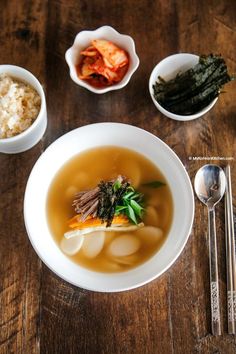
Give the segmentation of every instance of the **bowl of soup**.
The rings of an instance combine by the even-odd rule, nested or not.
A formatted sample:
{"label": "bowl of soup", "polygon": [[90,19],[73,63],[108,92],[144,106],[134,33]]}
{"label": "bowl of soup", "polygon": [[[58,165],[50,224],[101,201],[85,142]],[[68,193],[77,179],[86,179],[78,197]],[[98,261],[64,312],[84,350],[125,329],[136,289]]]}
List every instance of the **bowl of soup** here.
{"label": "bowl of soup", "polygon": [[[191,231],[194,213],[194,199],[190,180],[184,167],[177,155],[160,139],[144,130],[133,126],[117,123],[98,123],[78,128],[62,136],[49,146],[34,165],[27,183],[24,201],[24,220],[29,239],[37,254],[48,267],[59,276],[70,283],[85,289],[104,292],[114,292],[132,289],[148,283],[159,276],[169,268],[179,256],[187,241]],[[112,193],[107,204],[106,193]],[[112,210],[113,220],[108,221]],[[107,213],[108,203],[111,207]],[[101,211],[105,211],[105,218]],[[101,197],[104,190],[105,196]],[[118,194],[120,199],[115,199]]]}

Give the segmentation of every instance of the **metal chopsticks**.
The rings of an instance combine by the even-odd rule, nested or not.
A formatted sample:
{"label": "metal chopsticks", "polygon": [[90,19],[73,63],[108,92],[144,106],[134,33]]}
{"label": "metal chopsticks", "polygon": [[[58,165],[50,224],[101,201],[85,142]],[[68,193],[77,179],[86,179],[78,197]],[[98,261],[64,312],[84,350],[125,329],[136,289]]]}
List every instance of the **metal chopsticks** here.
{"label": "metal chopsticks", "polygon": [[233,217],[232,191],[231,182],[231,176],[230,167],[228,164],[225,168],[226,182],[225,205],[225,224],[226,246],[226,257],[227,279],[227,299],[228,329],[228,333],[232,334],[236,334],[236,270],[235,247],[234,222]]}

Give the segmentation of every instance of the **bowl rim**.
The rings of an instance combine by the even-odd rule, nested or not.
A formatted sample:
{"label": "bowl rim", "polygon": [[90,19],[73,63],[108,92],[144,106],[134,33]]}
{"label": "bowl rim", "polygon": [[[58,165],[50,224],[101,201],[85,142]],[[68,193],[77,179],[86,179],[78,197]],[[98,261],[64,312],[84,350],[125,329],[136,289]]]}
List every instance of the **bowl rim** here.
{"label": "bowl rim", "polygon": [[[6,64],[0,64],[0,69],[5,67],[6,69],[5,73],[9,74],[9,76],[10,76],[26,83],[35,89],[35,90],[39,95],[41,99],[41,103],[40,110],[35,120],[34,121],[27,129],[20,133],[12,137],[4,138],[0,138],[0,144],[15,142],[23,138],[31,133],[38,124],[39,121],[43,115],[46,109],[46,100],[44,91],[42,85],[39,81],[36,76],[26,69],[22,67],[16,65]],[[10,74],[12,69],[20,72],[26,76],[26,77],[30,77],[34,82],[35,80],[35,86],[34,86],[28,82],[27,78],[21,79],[23,78],[18,77],[17,74]],[[1,75],[4,72],[0,72]]]}
{"label": "bowl rim", "polygon": [[[121,33],[112,27],[108,25],[104,25],[94,30],[83,30],[78,33],[77,34],[71,47],[66,50],[65,55],[65,59],[69,67],[70,77],[76,84],[85,88],[91,92],[98,94],[102,94],[111,91],[120,89],[126,86],[129,82],[132,76],[139,66],[140,62],[139,58],[136,52],[135,43],[132,37],[129,35]],[[75,77],[73,74],[72,69],[74,65],[71,61],[71,57],[72,53],[75,49],[76,45],[78,42],[80,37],[88,34],[97,33],[104,31],[104,30],[108,32],[108,37],[110,32],[116,35],[116,36],[129,41],[131,48],[129,53],[128,53],[130,57],[132,57],[134,63],[132,68],[129,73],[127,72],[120,82],[107,87],[102,88],[98,88],[94,87],[86,82],[85,80],[81,80],[77,75]]]}
{"label": "bowl rim", "polygon": [[150,75],[149,80],[149,92],[153,102],[156,107],[162,114],[171,119],[177,120],[180,121],[188,121],[193,120],[199,118],[205,114],[214,106],[218,99],[218,97],[217,97],[208,105],[202,109],[198,112],[190,115],[179,115],[171,112],[165,109],[159,102],[155,100],[153,93],[153,88],[152,86],[156,80],[154,77],[159,67],[162,64],[168,60],[175,59],[176,57],[187,56],[190,58],[195,59],[199,58],[199,55],[194,54],[185,52],[181,53],[178,53],[170,55],[164,58],[154,66]]}
{"label": "bowl rim", "polygon": [[[182,252],[190,236],[193,224],[195,207],[193,190],[190,178],[182,162],[173,150],[159,138],[145,130],[128,124],[108,122],[102,123],[94,123],[74,129],[63,135],[53,142],[43,153],[38,159],[32,169],[27,182],[24,199],[24,207],[23,209],[25,225],[29,240],[36,253],[48,268],[58,276],[69,283],[81,288],[92,291],[111,293],[112,292],[118,292],[130,290],[137,288],[146,284],[157,278],[173,265]],[[79,130],[81,134],[85,130],[92,128],[93,129],[102,128],[108,126],[113,128],[118,127],[123,127],[123,129],[130,129],[134,131],[140,131],[144,134],[155,139],[159,144],[163,144],[163,146],[172,156],[181,168],[182,175],[186,183],[186,191],[188,188],[188,196],[190,203],[189,208],[189,220],[187,230],[185,230],[185,234],[178,251],[172,259],[159,273],[155,273],[155,275],[147,278],[132,285],[115,287],[103,289],[97,286],[87,286],[79,284],[79,282],[69,278],[63,274],[63,275],[44,258],[46,258],[37,247],[37,242],[32,238],[29,227],[27,216],[28,201],[30,197],[30,186],[33,174],[34,174],[41,162],[45,157],[54,147],[65,139],[65,136],[69,137],[71,134],[76,134]],[[118,273],[103,273],[88,271],[89,273],[96,274],[105,274],[106,277],[110,279],[116,276],[116,274],[121,275],[134,271],[130,270],[130,271]],[[147,262],[133,269],[137,269],[143,266]],[[56,174],[61,167],[54,172]],[[106,145],[105,143],[97,146]],[[66,159],[61,166],[67,161]],[[78,266],[81,270],[83,267]],[[73,153],[70,158],[74,156]]]}

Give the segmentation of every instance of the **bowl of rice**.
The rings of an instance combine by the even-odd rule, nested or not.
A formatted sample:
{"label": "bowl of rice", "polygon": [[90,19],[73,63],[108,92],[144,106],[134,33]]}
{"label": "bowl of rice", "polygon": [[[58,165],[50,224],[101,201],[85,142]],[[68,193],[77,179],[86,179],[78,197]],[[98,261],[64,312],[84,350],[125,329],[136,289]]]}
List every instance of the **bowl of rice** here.
{"label": "bowl of rice", "polygon": [[44,134],[47,126],[47,116],[45,96],[42,86],[34,75],[25,69],[14,65],[0,65],[0,152],[7,153],[17,153],[25,151],[37,144]]}

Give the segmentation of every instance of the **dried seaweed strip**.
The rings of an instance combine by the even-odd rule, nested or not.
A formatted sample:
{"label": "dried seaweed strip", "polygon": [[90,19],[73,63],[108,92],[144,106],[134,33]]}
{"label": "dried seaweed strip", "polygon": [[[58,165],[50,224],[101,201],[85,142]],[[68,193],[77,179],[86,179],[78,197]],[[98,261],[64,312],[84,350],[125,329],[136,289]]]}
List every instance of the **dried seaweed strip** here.
{"label": "dried seaweed strip", "polygon": [[213,85],[207,88],[202,92],[191,98],[174,106],[174,108],[170,107],[168,107],[169,110],[176,113],[185,115],[186,114],[192,114],[197,111],[198,111],[208,105],[212,100],[213,99],[218,96],[219,92],[219,88],[226,82],[226,78],[222,78],[220,81]]}
{"label": "dried seaweed strip", "polygon": [[219,65],[215,63],[213,63],[206,71],[201,74],[203,75],[198,75],[194,77],[194,81],[191,85],[189,82],[182,91],[175,95],[171,95],[171,97],[169,94],[163,95],[163,99],[159,96],[159,102],[167,100],[170,102],[179,101],[183,98],[187,98],[201,91],[203,86],[217,78],[220,72],[222,72],[227,73],[227,69],[224,64],[219,66]]}
{"label": "dried seaweed strip", "polygon": [[161,82],[156,82],[153,86],[155,99],[165,108],[171,112],[184,115],[193,114],[200,110],[209,104],[213,99],[219,95],[221,87],[232,79],[227,72],[227,67],[224,60],[220,55],[212,55],[206,56],[201,56],[197,65],[193,68],[188,70],[184,73],[180,73],[173,79],[167,82],[161,80]]}
{"label": "dried seaweed strip", "polygon": [[203,56],[199,58],[199,63],[192,68],[184,72],[181,72],[176,75],[176,77],[168,81],[166,81],[162,78],[161,77],[157,78],[162,82],[157,82],[155,86],[154,90],[156,90],[156,93],[164,91],[170,95],[175,93],[175,94],[179,92],[181,88],[185,88],[186,86],[186,82],[188,82],[188,85],[195,82],[195,81],[199,74],[201,74],[204,70],[209,69],[210,66],[214,63],[219,62],[223,60],[220,56],[216,56],[210,55],[207,57]]}
{"label": "dried seaweed strip", "polygon": [[[218,96],[220,89],[224,84],[228,82],[228,77],[224,74],[221,75],[211,81],[207,82],[202,86],[196,90],[194,90],[190,93],[183,96],[179,97],[179,99],[166,101],[162,106],[171,111],[172,106],[177,112],[177,108],[181,103],[185,104],[183,103],[192,102],[188,100],[194,99],[193,101],[199,97],[199,101],[201,101],[201,97],[203,93],[203,92],[207,92],[210,95],[212,91],[216,91],[216,96]],[[210,87],[212,90],[209,91]],[[211,102],[210,99],[208,104]]]}

